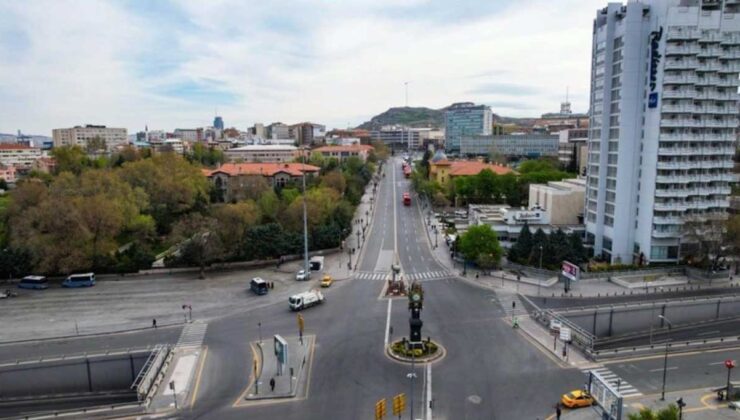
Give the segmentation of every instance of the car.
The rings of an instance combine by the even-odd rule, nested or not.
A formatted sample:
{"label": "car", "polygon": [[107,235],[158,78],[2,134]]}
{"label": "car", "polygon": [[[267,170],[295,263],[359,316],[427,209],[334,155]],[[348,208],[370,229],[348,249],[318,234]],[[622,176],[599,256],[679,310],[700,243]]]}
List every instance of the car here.
{"label": "car", "polygon": [[577,408],[591,406],[595,404],[595,400],[587,391],[581,390],[574,390],[569,393],[563,395],[561,399],[561,403],[566,407],[571,408]]}
{"label": "car", "polygon": [[320,285],[325,288],[331,286],[333,282],[333,278],[329,275],[327,274],[325,275],[324,275],[321,281]]}
{"label": "car", "polygon": [[302,269],[298,271],[296,275],[296,280],[299,281],[304,281],[309,280],[310,276],[310,272],[306,272],[306,271]]}

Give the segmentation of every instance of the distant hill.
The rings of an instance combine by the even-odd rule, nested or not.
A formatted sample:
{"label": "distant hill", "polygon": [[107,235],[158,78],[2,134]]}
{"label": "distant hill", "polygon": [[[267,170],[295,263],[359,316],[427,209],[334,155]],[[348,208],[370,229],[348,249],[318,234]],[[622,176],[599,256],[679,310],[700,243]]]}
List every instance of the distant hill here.
{"label": "distant hill", "polygon": [[445,108],[439,110],[423,107],[393,107],[382,113],[373,117],[368,121],[358,126],[359,129],[374,130],[379,129],[383,126],[388,125],[403,125],[418,128],[440,128],[444,126],[444,112]]}
{"label": "distant hill", "polygon": [[[424,107],[393,107],[382,113],[372,117],[370,121],[365,122],[357,127],[358,129],[375,130],[387,125],[403,125],[416,128],[444,128],[444,118],[447,107],[439,109],[435,109]],[[530,126],[534,124],[535,118],[516,118],[500,116],[494,113],[493,118],[494,122],[505,124],[509,124],[513,123],[525,126]]]}

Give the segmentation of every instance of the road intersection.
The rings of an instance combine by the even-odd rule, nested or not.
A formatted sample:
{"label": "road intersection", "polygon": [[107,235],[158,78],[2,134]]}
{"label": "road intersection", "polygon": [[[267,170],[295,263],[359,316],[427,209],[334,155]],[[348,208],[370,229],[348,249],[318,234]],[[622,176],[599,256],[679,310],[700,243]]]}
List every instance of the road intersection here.
{"label": "road intersection", "polygon": [[[273,335],[297,336],[296,316],[288,310],[287,300],[256,306],[249,305],[199,325],[189,324],[185,335],[179,326],[126,334],[0,346],[0,360],[86,351],[103,348],[142,347],[159,343],[175,343],[180,339],[207,347],[206,356],[188,388],[190,405],[176,415],[181,418],[218,419],[344,419],[371,418],[376,400],[403,393],[413,400],[415,417],[442,419],[546,419],[562,393],[583,386],[583,368],[565,364],[510,324],[512,292],[492,289],[456,277],[452,268],[442,264],[432,250],[417,200],[410,207],[401,205],[401,192],[410,191],[410,182],[402,177],[399,160],[390,160],[374,197],[373,216],[364,236],[350,235],[347,247],[358,247],[361,236],[365,237],[358,265],[348,280],[337,282],[324,292],[328,302],[303,312],[307,334],[315,335],[315,344],[305,397],[241,405],[243,394],[253,380],[253,346],[249,345],[262,337],[271,340]],[[408,334],[408,311],[404,299],[389,300],[381,298],[382,281],[397,257],[406,278],[422,282],[425,294],[423,337],[431,337],[446,348],[445,357],[431,364],[418,364],[412,373],[410,366],[390,359],[384,351],[385,344]],[[739,353],[725,351],[670,358],[674,380],[670,390],[715,385],[721,378],[709,380],[711,363]],[[654,392],[655,359],[610,362],[593,368],[607,368],[630,386],[631,397]],[[415,374],[414,393],[408,374]],[[701,380],[689,379],[706,371]]]}

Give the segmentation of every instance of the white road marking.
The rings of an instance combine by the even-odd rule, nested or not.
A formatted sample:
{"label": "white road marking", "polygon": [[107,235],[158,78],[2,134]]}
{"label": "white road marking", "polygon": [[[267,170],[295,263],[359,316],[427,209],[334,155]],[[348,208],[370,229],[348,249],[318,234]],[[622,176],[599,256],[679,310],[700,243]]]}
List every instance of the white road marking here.
{"label": "white road marking", "polygon": [[697,336],[709,335],[721,332],[718,330],[713,330],[715,331],[710,331],[699,333],[698,332]]}
{"label": "white road marking", "polygon": [[[650,372],[663,372],[664,370],[663,368],[656,368],[658,369],[652,369],[648,371]],[[675,367],[669,367],[666,369],[665,370],[676,370],[679,368],[674,366]]]}
{"label": "white road marking", "polygon": [[388,345],[390,331],[389,333],[391,315],[392,299],[389,299],[388,302],[387,312],[387,316],[385,332],[385,339],[384,341],[385,349]]}
{"label": "white road marking", "polygon": [[432,410],[431,406],[432,396],[432,367],[431,363],[427,363],[426,388],[426,400],[425,402],[426,420],[432,420]]}

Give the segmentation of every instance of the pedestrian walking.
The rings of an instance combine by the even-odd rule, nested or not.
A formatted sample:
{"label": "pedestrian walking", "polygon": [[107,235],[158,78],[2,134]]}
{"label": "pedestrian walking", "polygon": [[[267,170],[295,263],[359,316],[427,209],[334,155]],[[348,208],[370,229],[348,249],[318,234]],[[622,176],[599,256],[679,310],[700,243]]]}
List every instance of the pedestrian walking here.
{"label": "pedestrian walking", "polygon": [[269,384],[270,384],[271,392],[274,392],[275,384],[275,379],[273,378],[271,378]]}
{"label": "pedestrian walking", "polygon": [[153,319],[152,322],[152,327],[156,329],[157,327],[157,323],[156,319]]}
{"label": "pedestrian walking", "polygon": [[556,403],[556,420],[560,420],[562,413],[561,407],[559,402],[557,405]]}
{"label": "pedestrian walking", "polygon": [[512,309],[516,309],[516,301],[512,301]]}

